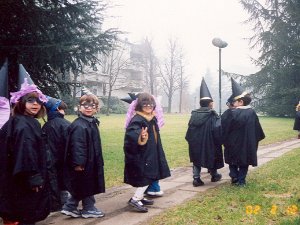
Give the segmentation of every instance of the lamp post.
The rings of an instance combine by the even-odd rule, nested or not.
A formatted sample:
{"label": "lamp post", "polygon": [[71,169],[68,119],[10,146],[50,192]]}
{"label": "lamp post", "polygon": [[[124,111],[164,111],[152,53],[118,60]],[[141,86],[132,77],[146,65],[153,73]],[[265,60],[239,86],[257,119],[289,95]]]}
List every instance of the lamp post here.
{"label": "lamp post", "polygon": [[212,40],[212,44],[217,47],[219,48],[219,115],[221,115],[221,49],[226,47],[228,44],[228,43],[224,41],[219,38],[215,38]]}

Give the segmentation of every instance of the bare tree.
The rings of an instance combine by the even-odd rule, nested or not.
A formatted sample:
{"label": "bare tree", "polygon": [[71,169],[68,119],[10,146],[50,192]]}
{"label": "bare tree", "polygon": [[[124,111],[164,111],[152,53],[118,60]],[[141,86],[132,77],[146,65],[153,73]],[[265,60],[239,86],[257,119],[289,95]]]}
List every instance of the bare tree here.
{"label": "bare tree", "polygon": [[169,39],[168,44],[168,56],[164,59],[163,63],[160,67],[160,72],[162,79],[162,86],[163,90],[167,96],[168,100],[168,111],[166,112],[171,113],[173,94],[174,96],[175,91],[179,89],[180,71],[179,56],[180,58],[177,42],[177,40]]}
{"label": "bare tree", "polygon": [[144,45],[144,60],[143,65],[145,69],[146,73],[145,80],[146,78],[146,84],[148,85],[149,91],[151,94],[155,95],[157,94],[156,85],[156,80],[157,60],[152,43],[152,40],[149,40],[147,36],[143,43]]}
{"label": "bare tree", "polygon": [[[125,54],[129,51],[126,51],[126,44],[125,42],[117,41],[119,42],[115,42],[113,46],[107,54],[102,54],[100,58],[100,62],[102,73],[106,74],[108,77],[107,83],[104,85],[103,90],[107,91],[108,95],[107,102],[107,108],[106,115],[109,116],[111,98],[113,90],[117,90],[123,88],[127,86],[126,77],[121,74],[121,71],[127,68],[130,64],[130,56]],[[105,94],[107,93],[102,93]]]}
{"label": "bare tree", "polygon": [[184,89],[188,87],[188,78],[185,74],[184,68],[185,68],[184,62],[184,58],[183,53],[181,53],[179,59],[179,65],[180,69],[179,78],[179,113],[183,112],[182,111],[182,105],[183,93]]}

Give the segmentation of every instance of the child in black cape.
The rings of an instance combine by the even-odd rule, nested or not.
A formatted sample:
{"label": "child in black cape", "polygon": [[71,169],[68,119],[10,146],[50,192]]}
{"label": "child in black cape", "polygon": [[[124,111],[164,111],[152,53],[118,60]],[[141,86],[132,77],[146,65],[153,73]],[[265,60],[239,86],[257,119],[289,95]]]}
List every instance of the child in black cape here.
{"label": "child in black cape", "polygon": [[0,215],[4,220],[18,221],[20,225],[31,225],[46,218],[50,212],[49,182],[47,176],[46,152],[45,147],[45,138],[42,133],[41,126],[37,119],[44,116],[46,112],[43,103],[47,102],[47,98],[42,93],[34,84],[28,84],[26,78],[19,91],[11,93],[11,102],[15,104],[12,112],[12,116],[2,128],[5,132],[4,146],[1,146],[0,157]]}
{"label": "child in black cape", "polygon": [[52,161],[51,159],[52,168],[49,174],[55,178],[52,180],[57,180],[57,182],[51,184],[52,210],[53,211],[61,210],[62,205],[65,203],[68,197],[68,192],[65,190],[63,174],[63,166],[67,137],[67,129],[71,123],[64,118],[66,108],[67,110],[67,105],[61,100],[47,96],[48,101],[44,104],[46,108],[47,112],[47,122],[43,126],[42,130],[47,135],[47,139],[50,152]]}
{"label": "child in black cape", "polygon": [[[80,98],[79,107],[79,115],[77,119],[72,122],[68,129],[68,133],[65,164],[65,184],[67,189],[71,194],[62,209],[61,213],[71,217],[96,218],[103,217],[104,213],[95,207],[95,199],[94,195],[96,194],[105,192],[104,169],[104,163],[102,153],[102,149],[99,128],[98,130],[99,121],[94,116],[99,109],[99,100],[94,94],[85,94]],[[78,205],[81,200],[82,202],[82,210],[78,211]]]}
{"label": "child in black cape", "polygon": [[166,178],[170,176],[170,171],[165,156],[160,138],[159,127],[163,125],[162,115],[162,111],[160,107],[156,108],[156,103],[154,97],[147,93],[139,93],[137,99],[130,104],[127,114],[126,127],[126,131],[124,141],[125,165],[124,172],[124,182],[138,188],[137,189],[133,196],[129,201],[128,204],[138,211],[141,212],[148,212],[148,208],[144,205],[152,205],[154,201],[144,198],[144,193],[150,184],[154,181]]}
{"label": "child in black cape", "polygon": [[224,153],[225,163],[229,164],[230,175],[232,184],[240,186],[245,186],[246,182],[246,178],[248,170],[249,165],[257,166],[257,154],[258,142],[265,138],[265,135],[260,124],[259,119],[255,111],[250,107],[251,98],[249,94],[243,91],[241,87],[232,79],[233,103],[234,109],[232,109],[222,124],[224,131],[223,141],[225,146]]}

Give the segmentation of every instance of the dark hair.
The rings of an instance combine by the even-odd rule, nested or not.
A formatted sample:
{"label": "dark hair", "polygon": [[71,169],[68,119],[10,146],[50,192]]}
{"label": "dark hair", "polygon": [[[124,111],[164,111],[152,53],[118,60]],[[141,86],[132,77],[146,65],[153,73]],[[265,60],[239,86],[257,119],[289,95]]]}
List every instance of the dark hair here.
{"label": "dark hair", "polygon": [[142,112],[144,110],[142,109],[144,104],[152,104],[154,105],[153,110],[155,109],[156,105],[154,97],[150,94],[145,92],[141,93],[139,93],[137,97],[138,97],[137,100],[137,104],[135,108],[136,111],[138,111]]}
{"label": "dark hair", "polygon": [[213,102],[213,100],[209,99],[203,99],[201,100],[200,101],[200,106],[203,107],[208,107],[211,102]]}
{"label": "dark hair", "polygon": [[236,100],[238,101],[243,100],[243,106],[245,106],[249,105],[252,100],[250,96],[250,94],[246,94],[246,95]]}
{"label": "dark hair", "polygon": [[[12,116],[14,116],[18,114],[23,116],[26,109],[26,99],[29,97],[33,97],[37,98],[39,97],[37,93],[35,92],[31,92],[21,97],[19,101],[14,105],[12,112]],[[42,106],[41,104],[41,109],[39,111],[34,117],[35,118],[41,118],[45,116],[46,114],[46,109],[43,104]]]}
{"label": "dark hair", "polygon": [[66,103],[63,101],[61,101],[57,109],[60,110],[66,110],[68,108]]}

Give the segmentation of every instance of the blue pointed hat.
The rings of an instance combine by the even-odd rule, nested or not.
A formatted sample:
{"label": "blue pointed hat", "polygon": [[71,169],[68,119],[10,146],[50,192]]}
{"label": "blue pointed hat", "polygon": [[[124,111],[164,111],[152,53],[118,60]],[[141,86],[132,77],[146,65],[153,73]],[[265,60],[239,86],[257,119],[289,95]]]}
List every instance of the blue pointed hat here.
{"label": "blue pointed hat", "polygon": [[47,112],[52,112],[56,111],[62,101],[63,100],[58,99],[48,96],[46,96],[48,100],[46,103],[44,103],[45,108],[46,106]]}

